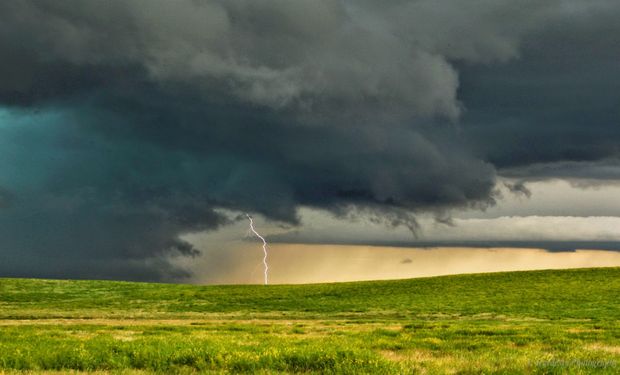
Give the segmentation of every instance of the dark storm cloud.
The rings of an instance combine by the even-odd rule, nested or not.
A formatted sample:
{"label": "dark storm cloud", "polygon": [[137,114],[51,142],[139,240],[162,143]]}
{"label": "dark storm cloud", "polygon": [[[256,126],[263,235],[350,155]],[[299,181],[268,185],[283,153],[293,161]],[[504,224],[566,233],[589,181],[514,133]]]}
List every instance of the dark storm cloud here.
{"label": "dark storm cloud", "polygon": [[[4,155],[0,183],[12,192],[11,205],[0,210],[3,256],[9,259],[0,271],[10,274],[149,279],[174,279],[184,275],[165,260],[168,255],[192,256],[197,251],[178,237],[185,233],[215,228],[229,221],[219,208],[261,213],[274,220],[297,224],[296,208],[303,205],[327,210],[341,217],[363,214],[390,225],[405,225],[416,231],[415,212],[432,211],[440,221],[449,222],[448,210],[463,207],[484,207],[494,203],[495,168],[488,160],[502,167],[557,160],[567,155],[590,160],[611,155],[616,134],[609,126],[617,111],[598,112],[597,130],[578,147],[553,147],[545,153],[520,150],[526,144],[500,140],[493,125],[523,132],[523,142],[536,138],[541,125],[532,124],[550,107],[556,109],[547,130],[569,138],[593,109],[607,107],[609,83],[592,72],[598,99],[583,103],[562,133],[564,99],[558,96],[552,83],[586,64],[587,60],[576,55],[564,70],[548,68],[563,52],[554,45],[563,26],[576,24],[571,43],[584,44],[579,35],[592,33],[609,23],[618,6],[602,2],[588,6],[572,1],[479,2],[474,6],[455,1],[295,1],[102,1],[32,1],[0,3],[0,102],[11,109],[0,118]],[[498,79],[505,73],[537,84],[521,90],[537,89],[543,103],[520,116],[512,116],[520,99],[512,81]],[[591,49],[613,59],[612,36]],[[600,12],[605,22],[591,18]],[[542,77],[538,63],[550,76]],[[464,125],[454,126],[464,114]],[[459,90],[459,73],[465,83]]]}
{"label": "dark storm cloud", "polygon": [[531,249],[542,249],[551,252],[573,252],[577,250],[595,250],[620,251],[620,241],[598,241],[594,240],[588,241],[567,241],[545,240],[440,240],[426,241],[414,239],[410,240],[358,240],[354,238],[343,240],[337,236],[318,239],[306,236],[299,232],[292,231],[284,234],[273,235],[266,238],[268,242],[285,244],[348,245],[370,246],[404,248],[423,248],[427,249],[442,248],[508,248]]}
{"label": "dark storm cloud", "polygon": [[562,161],[530,164],[525,166],[501,169],[502,175],[513,178],[524,178],[531,181],[542,180],[553,178],[560,178],[568,181],[575,185],[594,185],[602,183],[617,183],[620,179],[620,160],[616,159],[604,159],[593,161]]}
{"label": "dark storm cloud", "polygon": [[[533,164],[560,163],[562,172],[548,177],[562,177],[571,162],[590,162],[595,165],[599,160],[618,158],[620,154],[620,71],[617,66],[620,59],[620,24],[616,21],[620,15],[620,6],[617,2],[597,1],[588,4],[564,2],[562,10],[542,30],[526,35],[521,42],[521,57],[506,63],[489,66],[459,66],[461,81],[460,96],[467,108],[462,119],[466,134],[479,156],[503,170],[527,166]],[[552,165],[546,171],[555,169]]]}
{"label": "dark storm cloud", "polygon": [[512,194],[523,196],[527,198],[530,198],[532,194],[530,190],[527,187],[525,182],[523,181],[517,181],[513,183],[504,183],[504,185]]}
{"label": "dark storm cloud", "polygon": [[11,203],[12,198],[12,194],[7,190],[1,187],[0,188],[0,209],[8,207]]}

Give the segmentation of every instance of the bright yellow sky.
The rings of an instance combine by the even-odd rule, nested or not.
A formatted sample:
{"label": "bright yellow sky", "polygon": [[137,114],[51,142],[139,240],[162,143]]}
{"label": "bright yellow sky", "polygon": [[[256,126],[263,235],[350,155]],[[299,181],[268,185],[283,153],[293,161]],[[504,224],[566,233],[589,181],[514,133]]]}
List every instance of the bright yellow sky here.
{"label": "bright yellow sky", "polygon": [[[620,266],[620,252],[589,250],[579,250],[575,252],[559,252],[553,253],[538,249],[498,248],[444,248],[424,249],[364,246],[332,245],[271,244],[269,253],[270,283],[306,283],[407,278],[450,274],[520,270]],[[262,263],[262,251],[259,244],[251,243],[239,243],[238,245],[221,252],[210,252],[211,256],[200,258],[190,265],[196,274],[194,282],[203,284],[220,283],[262,283],[263,272]]]}

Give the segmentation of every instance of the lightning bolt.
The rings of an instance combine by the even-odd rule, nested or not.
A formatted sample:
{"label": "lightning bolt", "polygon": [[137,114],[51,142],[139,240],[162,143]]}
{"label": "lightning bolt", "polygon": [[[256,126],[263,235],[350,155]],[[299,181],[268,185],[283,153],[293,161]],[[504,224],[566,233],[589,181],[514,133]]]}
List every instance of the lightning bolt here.
{"label": "lightning bolt", "polygon": [[268,271],[269,269],[267,261],[268,252],[267,251],[267,243],[265,239],[255,230],[252,217],[248,214],[246,214],[247,218],[249,219],[250,225],[250,229],[253,233],[255,235],[263,242],[262,248],[264,253],[263,261],[264,269],[264,284],[267,285],[268,283]]}

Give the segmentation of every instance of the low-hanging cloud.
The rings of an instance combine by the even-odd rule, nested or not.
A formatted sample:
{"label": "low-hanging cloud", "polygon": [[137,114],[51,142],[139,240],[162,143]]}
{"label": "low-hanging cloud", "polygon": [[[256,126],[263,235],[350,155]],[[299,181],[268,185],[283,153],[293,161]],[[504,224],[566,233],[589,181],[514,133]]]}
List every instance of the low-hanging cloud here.
{"label": "low-hanging cloud", "polygon": [[[2,272],[18,275],[109,277],[161,280],[183,277],[185,273],[165,260],[169,255],[192,256],[198,251],[178,237],[185,233],[217,228],[231,221],[220,209],[254,212],[284,223],[298,224],[297,208],[303,206],[326,210],[342,218],[362,213],[391,225],[405,225],[416,232],[416,212],[434,212],[447,223],[446,211],[459,208],[483,208],[495,203],[496,168],[561,160],[564,154],[578,159],[581,155],[554,143],[548,152],[520,150],[494,139],[494,125],[513,122],[506,106],[485,110],[485,88],[497,84],[499,96],[506,82],[496,83],[493,66],[500,65],[526,77],[537,76],[515,62],[527,57],[545,64],[538,42],[551,45],[559,38],[553,28],[576,18],[575,35],[587,34],[601,25],[592,23],[591,14],[618,14],[618,6],[604,2],[587,6],[573,1],[526,2],[482,1],[475,6],[453,1],[391,1],[380,4],[369,1],[131,1],[90,2],[33,0],[0,3],[0,102],[6,109],[0,117],[2,154],[0,182],[12,195],[0,194],[1,244],[11,262]],[[595,134],[580,150],[594,150],[587,160],[610,157],[609,139]],[[522,125],[527,137],[534,137],[539,111],[516,117],[514,129]],[[550,86],[542,81],[549,103],[556,99]],[[510,103],[515,94],[508,89],[505,100]],[[570,122],[567,129],[579,129],[580,123]],[[550,125],[559,130],[559,114]]]}

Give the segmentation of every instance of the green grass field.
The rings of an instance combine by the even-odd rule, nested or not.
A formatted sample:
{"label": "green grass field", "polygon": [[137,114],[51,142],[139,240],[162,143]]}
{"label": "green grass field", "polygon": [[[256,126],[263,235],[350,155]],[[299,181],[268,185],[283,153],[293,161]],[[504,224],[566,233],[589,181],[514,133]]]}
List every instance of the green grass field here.
{"label": "green grass field", "polygon": [[290,372],[345,373],[419,373],[438,374],[499,373],[620,374],[620,267],[553,271],[516,272],[450,276],[406,280],[287,286],[202,286],[100,281],[70,281],[19,279],[0,279],[0,373],[29,372],[196,373],[286,373]]}

